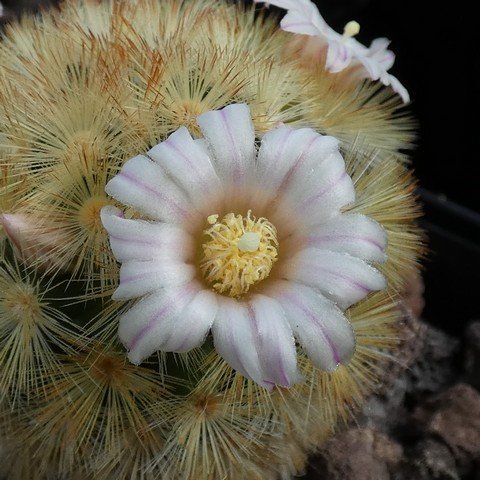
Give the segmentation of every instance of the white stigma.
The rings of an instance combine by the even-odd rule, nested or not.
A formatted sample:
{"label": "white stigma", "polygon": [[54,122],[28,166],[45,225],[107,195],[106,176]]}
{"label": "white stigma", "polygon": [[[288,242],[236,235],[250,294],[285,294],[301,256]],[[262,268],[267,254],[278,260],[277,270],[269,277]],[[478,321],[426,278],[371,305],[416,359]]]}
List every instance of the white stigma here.
{"label": "white stigma", "polygon": [[247,232],[242,235],[238,242],[237,246],[240,251],[245,252],[254,252],[258,250],[260,243],[261,237],[259,233],[253,232]]}
{"label": "white stigma", "polygon": [[207,217],[207,220],[210,225],[214,225],[217,221],[219,217],[219,215],[218,214],[214,214]]}
{"label": "white stigma", "polygon": [[358,34],[360,30],[360,26],[358,22],[354,21],[349,21],[345,26],[343,35],[346,37],[353,37]]}

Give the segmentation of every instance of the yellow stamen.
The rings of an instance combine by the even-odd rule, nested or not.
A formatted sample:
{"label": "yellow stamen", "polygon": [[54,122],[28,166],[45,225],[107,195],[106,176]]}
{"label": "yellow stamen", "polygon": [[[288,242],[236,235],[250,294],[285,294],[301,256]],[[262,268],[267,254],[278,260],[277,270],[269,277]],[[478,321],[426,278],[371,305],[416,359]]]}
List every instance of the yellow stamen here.
{"label": "yellow stamen", "polygon": [[219,223],[217,215],[211,215],[206,219],[211,226],[203,232],[209,239],[203,245],[203,255],[200,265],[200,269],[205,279],[217,292],[235,298],[240,297],[248,292],[251,286],[267,278],[273,265],[277,261],[278,251],[278,245],[276,229],[266,218],[255,219],[249,210],[246,216],[230,214],[225,215]]}
{"label": "yellow stamen", "polygon": [[354,21],[349,21],[345,26],[343,35],[346,37],[352,37],[356,36],[359,32],[360,30],[360,26],[358,22]]}

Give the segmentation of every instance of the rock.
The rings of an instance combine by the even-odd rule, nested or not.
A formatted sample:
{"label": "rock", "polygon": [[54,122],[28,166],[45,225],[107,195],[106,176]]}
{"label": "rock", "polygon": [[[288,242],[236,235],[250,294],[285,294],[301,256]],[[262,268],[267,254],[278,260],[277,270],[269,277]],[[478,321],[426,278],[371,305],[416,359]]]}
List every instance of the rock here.
{"label": "rock", "polygon": [[312,460],[308,480],[322,480],[326,479],[333,480],[387,480],[391,478],[390,472],[398,465],[402,458],[402,447],[386,435],[373,429],[361,429],[353,428],[337,435],[328,441],[316,459]]}
{"label": "rock", "polygon": [[466,381],[480,391],[480,321],[478,320],[470,323],[467,327],[465,333],[465,363]]}
{"label": "rock", "polygon": [[464,384],[458,384],[449,389],[428,399],[415,410],[412,417],[416,430],[435,437],[442,440],[452,453],[461,474],[472,471],[475,465],[480,463],[480,393],[468,385]]}
{"label": "rock", "polygon": [[389,385],[389,389],[380,395],[371,396],[362,410],[362,415],[358,420],[362,426],[378,429],[380,431],[388,433],[397,428],[405,422],[408,417],[408,413],[405,404],[405,396],[407,389],[407,382],[406,375],[402,374],[393,382]]}
{"label": "rock", "polygon": [[377,394],[370,398],[363,410],[363,416],[359,421],[362,426],[368,426],[389,433],[394,429],[402,428],[408,419],[408,406],[412,403],[423,399],[425,395],[431,395],[451,386],[458,378],[460,373],[456,365],[457,350],[460,344],[459,340],[448,335],[412,315],[408,310],[404,310],[404,316],[402,322],[402,338],[398,349],[395,353],[395,362],[385,368],[385,378],[380,379],[384,388]]}
{"label": "rock", "polygon": [[460,344],[459,340],[430,325],[425,324],[426,327],[424,337],[423,349],[416,362],[412,364],[409,374],[409,382],[408,393],[415,398],[438,392],[446,387],[448,387],[458,379],[459,375],[459,370],[456,365],[456,359]]}
{"label": "rock", "polygon": [[442,442],[431,438],[427,438],[419,441],[408,453],[407,458],[404,459],[398,469],[393,476],[393,480],[429,480],[433,479],[446,480],[461,480],[456,468],[455,459],[447,446]]}

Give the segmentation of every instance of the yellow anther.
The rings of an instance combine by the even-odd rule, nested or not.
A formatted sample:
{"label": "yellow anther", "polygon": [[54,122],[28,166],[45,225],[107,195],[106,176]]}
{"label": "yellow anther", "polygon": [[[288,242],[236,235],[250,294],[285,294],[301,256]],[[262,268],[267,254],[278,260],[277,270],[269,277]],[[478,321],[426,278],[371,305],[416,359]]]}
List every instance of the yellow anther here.
{"label": "yellow anther", "polygon": [[[273,265],[277,261],[278,245],[276,229],[266,218],[255,219],[249,210],[246,216],[230,214],[225,215],[218,223],[218,215],[212,215],[207,218],[207,222],[212,226],[205,230],[204,234],[208,239],[203,245],[203,254],[200,264],[200,269],[206,281],[219,293],[236,298],[240,297],[248,292],[251,286],[267,278]],[[215,216],[215,222],[211,224]]]}
{"label": "yellow anther", "polygon": [[345,26],[343,35],[346,37],[352,37],[356,36],[359,32],[360,30],[360,26],[358,22],[354,21],[349,21]]}

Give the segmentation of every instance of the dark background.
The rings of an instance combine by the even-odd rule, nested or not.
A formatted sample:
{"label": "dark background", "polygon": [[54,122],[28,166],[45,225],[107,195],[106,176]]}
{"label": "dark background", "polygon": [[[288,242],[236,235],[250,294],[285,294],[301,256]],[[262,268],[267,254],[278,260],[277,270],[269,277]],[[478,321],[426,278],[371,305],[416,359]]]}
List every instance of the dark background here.
{"label": "dark background", "polygon": [[[391,49],[398,55],[392,71],[408,89],[412,98],[411,110],[419,122],[418,146],[413,153],[413,165],[420,182],[419,197],[424,206],[425,215],[421,222],[428,235],[430,252],[425,262],[426,305],[425,316],[429,321],[452,333],[460,333],[469,319],[480,318],[479,298],[480,294],[480,173],[478,153],[478,103],[479,41],[473,2],[464,0],[453,2],[401,0],[316,0],[324,19],[339,32],[349,20],[357,20],[362,27],[357,39],[368,45],[375,37],[386,36],[392,40]],[[49,0],[1,0],[11,14],[26,6],[31,8],[39,3],[48,4]],[[272,14],[281,18],[283,10],[271,8]]]}

